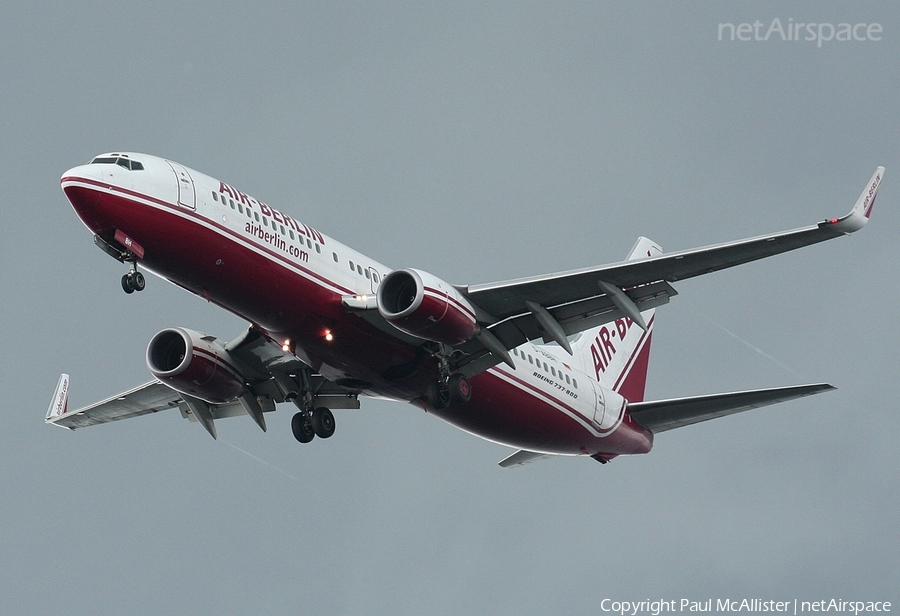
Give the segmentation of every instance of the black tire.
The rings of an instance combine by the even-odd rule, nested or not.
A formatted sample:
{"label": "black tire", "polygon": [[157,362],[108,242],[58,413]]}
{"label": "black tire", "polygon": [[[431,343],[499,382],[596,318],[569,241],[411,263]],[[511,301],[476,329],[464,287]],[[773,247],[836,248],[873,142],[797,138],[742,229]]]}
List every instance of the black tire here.
{"label": "black tire", "polygon": [[292,433],[298,442],[303,443],[308,443],[314,439],[315,435],[311,422],[309,422],[307,417],[303,412],[298,412],[293,416],[291,424]]}
{"label": "black tire", "polygon": [[334,434],[336,426],[334,416],[329,408],[321,407],[314,410],[312,424],[316,435],[323,439],[329,438]]}
{"label": "black tire", "polygon": [[121,284],[123,291],[127,294],[133,293],[135,289],[132,276],[129,272],[129,274],[124,274],[121,280]]}
{"label": "black tire", "polygon": [[139,292],[144,290],[146,283],[145,278],[141,272],[135,271],[132,277],[132,283],[135,291]]}
{"label": "black tire", "polygon": [[429,387],[427,393],[427,403],[436,410],[442,410],[446,408],[450,405],[451,399],[450,392],[446,387],[442,387],[438,382],[434,382]]}
{"label": "black tire", "polygon": [[472,388],[467,378],[460,373],[454,373],[449,380],[448,385],[450,397],[453,404],[464,404],[470,401],[472,394]]}

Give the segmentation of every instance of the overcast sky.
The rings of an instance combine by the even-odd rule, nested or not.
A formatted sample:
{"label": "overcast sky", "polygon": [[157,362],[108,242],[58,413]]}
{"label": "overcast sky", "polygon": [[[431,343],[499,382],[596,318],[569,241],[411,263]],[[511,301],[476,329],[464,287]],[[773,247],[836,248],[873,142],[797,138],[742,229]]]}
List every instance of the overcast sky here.
{"label": "overcast sky", "polygon": [[[890,600],[900,604],[897,371],[900,81],[900,10],[895,2],[463,3],[248,3],[245,9],[211,2],[6,2],[0,10],[0,202],[2,217],[0,400],[0,603],[8,614],[375,614],[599,614],[601,599],[721,598]],[[465,434],[408,405],[365,400],[360,411],[338,411],[336,436],[301,447],[290,434],[290,405],[268,418],[268,434],[246,417],[220,421],[218,442],[175,411],[69,433],[42,423],[59,373],[72,375],[70,406],[82,406],[147,381],[145,345],[162,327],[185,326],[230,340],[246,323],[153,276],[144,293],[126,296],[118,283],[126,268],[97,250],[58,186],[61,173],[97,154],[121,149],[162,155],[217,177],[393,267],[420,267],[454,283],[488,282],[621,260],[639,234],[674,250],[802,226],[848,211],[878,164],[888,167],[871,224],[857,235],[675,285],[680,295],[657,313],[647,393],[649,399],[825,381],[838,391],[659,435],[652,453],[600,465],[589,459],[558,458],[506,471],[496,465],[510,450]],[[846,41],[718,41],[719,23],[773,23],[881,24],[880,40]]]}

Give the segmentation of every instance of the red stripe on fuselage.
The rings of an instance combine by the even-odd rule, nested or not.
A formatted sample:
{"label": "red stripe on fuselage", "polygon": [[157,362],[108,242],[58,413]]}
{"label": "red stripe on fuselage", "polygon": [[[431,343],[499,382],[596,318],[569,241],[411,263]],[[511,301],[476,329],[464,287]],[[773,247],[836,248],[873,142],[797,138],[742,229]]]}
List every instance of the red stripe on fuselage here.
{"label": "red stripe on fuselage", "polygon": [[[465,431],[503,445],[545,453],[578,455],[583,453],[634,454],[648,452],[652,446],[652,434],[633,423],[626,413],[625,420],[611,433],[602,437],[594,430],[587,427],[582,415],[545,392],[517,377],[510,379],[508,372],[503,375],[491,369],[472,378],[472,399],[464,405],[454,405],[442,410],[429,409],[430,413]],[[559,409],[560,405],[568,407],[568,412]]]}
{"label": "red stripe on fuselage", "polygon": [[244,235],[211,219],[196,213],[196,211],[187,209],[183,206],[173,204],[146,194],[89,178],[69,177],[63,177],[61,182],[65,191],[67,182],[79,182],[121,193],[126,196],[150,202],[158,206],[165,208],[181,217],[192,220],[205,226],[210,226],[240,242],[251,246],[282,262],[291,268],[295,269],[344,294],[353,294],[352,290],[342,286],[327,278],[274,251],[266,245],[251,241],[255,236]]}
{"label": "red stripe on fuselage", "polygon": [[[638,402],[643,400],[649,357],[649,351],[653,325],[655,318],[655,313],[647,324],[647,329],[643,332],[633,352],[613,387],[614,390],[631,402]],[[625,395],[626,390],[630,395]],[[638,371],[634,372],[636,366]]]}

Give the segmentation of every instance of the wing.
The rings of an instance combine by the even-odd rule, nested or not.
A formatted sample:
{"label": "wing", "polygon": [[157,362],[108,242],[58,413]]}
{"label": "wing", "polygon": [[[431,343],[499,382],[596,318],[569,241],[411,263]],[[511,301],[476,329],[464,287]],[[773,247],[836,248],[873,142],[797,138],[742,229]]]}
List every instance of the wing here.
{"label": "wing", "polygon": [[729,415],[764,406],[833,390],[834,386],[827,384],[808,385],[767,389],[664,400],[628,404],[627,409],[631,417],[640,425],[655,434],[661,432]]}
{"label": "wing", "polygon": [[175,408],[181,400],[180,394],[155,380],[97,403],[69,412],[67,403],[69,378],[65,373],[61,377],[45,422],[72,430],[83,427],[95,425]]}
{"label": "wing", "polygon": [[[474,307],[478,316],[479,335],[456,347],[460,352],[454,358],[453,368],[470,377],[502,361],[513,364],[507,351],[531,340],[555,341],[570,353],[567,337],[624,317],[629,317],[643,327],[641,312],[666,304],[677,293],[670,283],[746,263],[852,233],[862,228],[869,219],[885,168],[878,167],[850,212],[841,218],[833,218],[808,227],[672,253],[665,253],[649,239],[640,238],[625,262],[501,282],[456,287]],[[376,309],[375,298],[345,297],[344,306],[384,332],[413,345],[425,345],[424,341],[404,334],[385,321]]]}
{"label": "wing", "polygon": [[[526,302],[531,301],[546,307],[567,305],[600,296],[600,282],[622,289],[637,303],[644,291],[638,290],[647,285],[677,281],[746,263],[852,233],[862,228],[869,218],[885,168],[878,167],[850,213],[841,218],[830,219],[808,227],[689,250],[652,256],[649,251],[644,257],[614,264],[547,275],[495,283],[475,285],[459,288],[473,303],[499,321],[529,312]],[[657,292],[669,294],[669,287],[660,286]],[[614,304],[609,298],[607,304]]]}
{"label": "wing", "polygon": [[[241,397],[226,403],[213,404],[179,393],[156,379],[104,400],[70,412],[68,408],[69,375],[61,375],[45,421],[70,430],[172,409],[179,409],[183,417],[193,421],[198,421],[216,438],[214,420],[239,415],[250,415],[262,429],[266,429],[263,413],[275,411],[275,404],[293,399],[304,386],[308,388],[314,406],[324,406],[330,408],[359,408],[358,392],[342,387],[314,372],[294,355],[283,351],[281,347],[253,326],[225,346],[234,361],[239,365],[248,385],[247,390]],[[305,384],[297,379],[302,372]]]}

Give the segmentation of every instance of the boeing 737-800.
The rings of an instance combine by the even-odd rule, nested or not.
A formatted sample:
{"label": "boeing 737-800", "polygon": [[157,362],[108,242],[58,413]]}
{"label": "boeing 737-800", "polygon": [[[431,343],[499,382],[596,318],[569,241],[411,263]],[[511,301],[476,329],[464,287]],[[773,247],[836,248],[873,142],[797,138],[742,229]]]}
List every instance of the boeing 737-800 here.
{"label": "boeing 737-800", "polygon": [[215,439],[217,419],[247,414],[265,431],[267,413],[286,401],[298,407],[290,425],[298,442],[331,437],[336,427],[332,409],[359,408],[361,395],[409,402],[469,433],[517,449],[500,464],[512,466],[550,455],[586,455],[604,463],[619,455],[649,452],[656,433],[741,411],[834,389],[830,384],[816,384],[656,401],[643,401],[655,311],[675,295],[674,282],[849,234],[862,228],[870,216],[884,170],[879,166],[849,214],[804,228],[669,254],[652,241],[640,237],[624,262],[489,284],[453,285],[428,272],[411,268],[391,269],[232,186],[170,160],[144,154],[119,152],[101,155],[66,172],[60,181],[65,195],[102,250],[129,267],[120,282],[125,293],[145,290],[144,269],[248,321],[248,329],[229,342],[182,327],[165,328],[151,339],[145,356],[153,381],[78,410],[68,410],[69,376],[62,375],[45,421],[69,430],[169,409],[201,424]]}

